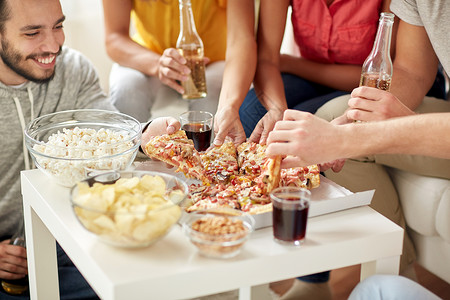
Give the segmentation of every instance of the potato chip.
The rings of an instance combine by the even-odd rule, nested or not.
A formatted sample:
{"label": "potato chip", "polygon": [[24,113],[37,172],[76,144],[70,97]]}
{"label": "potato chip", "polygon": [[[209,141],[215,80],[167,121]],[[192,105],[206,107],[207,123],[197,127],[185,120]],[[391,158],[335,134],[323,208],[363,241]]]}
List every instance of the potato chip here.
{"label": "potato chip", "polygon": [[92,187],[83,182],[78,184],[78,192],[74,199],[74,203],[83,207],[75,207],[75,212],[84,226],[89,230],[109,240],[117,243],[136,244],[156,239],[164,235],[172,225],[176,223],[181,215],[181,208],[175,204],[184,199],[185,195],[182,191],[176,190],[171,191],[166,195],[166,184],[163,177],[145,175],[142,177],[122,178],[111,184],[94,183]]}

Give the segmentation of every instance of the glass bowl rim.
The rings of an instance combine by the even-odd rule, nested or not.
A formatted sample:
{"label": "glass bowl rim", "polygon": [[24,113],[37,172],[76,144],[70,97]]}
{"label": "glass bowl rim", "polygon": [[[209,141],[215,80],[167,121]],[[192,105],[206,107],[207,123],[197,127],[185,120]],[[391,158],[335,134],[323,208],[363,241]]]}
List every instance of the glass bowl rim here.
{"label": "glass bowl rim", "polygon": [[[221,208],[219,209],[208,209],[191,212],[181,218],[182,227],[187,236],[192,240],[205,244],[218,245],[220,244],[225,246],[240,242],[246,240],[255,229],[255,220],[253,216],[245,212],[239,211],[232,209]],[[241,233],[232,233],[217,235],[200,232],[195,230],[191,228],[192,222],[196,220],[196,217],[200,217],[203,213],[206,216],[212,216],[215,214],[219,215],[228,213],[228,217],[241,219],[243,223],[247,230],[244,235],[240,238],[236,240],[227,241],[205,240],[200,237],[209,238],[232,238],[238,236],[243,234]]]}
{"label": "glass bowl rim", "polygon": [[[85,210],[92,212],[109,215],[111,214],[128,215],[142,215],[150,213],[148,212],[144,213],[130,212],[121,212],[116,210],[106,211],[96,209],[87,207],[75,202],[73,196],[78,187],[78,183],[86,182],[89,185],[88,181],[100,176],[104,176],[112,174],[135,174],[133,173],[141,174],[141,176],[147,175],[154,176],[159,176],[164,178],[164,176],[170,177],[170,181],[171,180],[175,179],[177,186],[181,185],[182,186],[183,198],[180,203],[188,196],[189,189],[187,183],[182,179],[174,175],[162,172],[156,171],[135,170],[131,171],[127,170],[122,171],[118,170],[112,171],[103,172],[97,175],[89,177],[74,184],[70,189],[70,203],[73,208],[78,207]],[[180,204],[174,203],[169,200],[165,198],[167,200],[171,202],[161,206],[151,210],[150,212],[156,212],[164,210],[176,206]],[[137,176],[132,176],[129,178],[136,177]],[[117,180],[121,178],[120,176]],[[164,179],[166,183],[168,182]],[[182,207],[179,208],[182,210]]]}
{"label": "glass bowl rim", "polygon": [[[37,155],[52,159],[72,160],[77,161],[77,160],[84,161],[94,159],[92,158],[68,158],[51,156],[35,150],[29,143],[36,144],[56,149],[72,149],[76,150],[97,149],[108,149],[116,147],[131,141],[134,145],[123,152],[112,155],[100,156],[93,158],[96,159],[109,157],[113,157],[127,153],[129,151],[134,151],[140,146],[142,133],[142,125],[138,120],[131,116],[119,112],[99,109],[76,109],[74,110],[68,110],[60,111],[40,116],[31,121],[27,126],[24,131],[26,141],[26,145],[28,149],[33,155]],[[33,125],[46,118],[50,118],[54,116],[66,114],[70,115],[76,113],[105,113],[121,117],[135,123],[137,128],[136,132],[120,128],[132,134],[125,140],[104,146],[95,146],[73,147],[66,147],[62,146],[48,145],[43,141],[36,140],[32,135],[37,130],[30,131]],[[77,127],[82,128],[83,124],[69,124],[67,125],[73,128]],[[135,142],[136,138],[138,142]]]}

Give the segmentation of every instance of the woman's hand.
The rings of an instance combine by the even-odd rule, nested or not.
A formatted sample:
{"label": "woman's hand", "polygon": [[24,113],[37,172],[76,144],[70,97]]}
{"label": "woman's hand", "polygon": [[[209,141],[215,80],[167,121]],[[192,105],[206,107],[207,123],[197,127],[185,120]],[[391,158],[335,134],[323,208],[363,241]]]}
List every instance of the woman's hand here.
{"label": "woman's hand", "polygon": [[270,131],[272,131],[274,127],[276,122],[283,119],[283,111],[274,109],[275,110],[269,110],[260,120],[257,124],[250,137],[249,136],[249,141],[259,143],[264,145],[267,141],[268,136]]}
{"label": "woman's hand", "polygon": [[141,147],[145,153],[145,146],[149,141],[151,137],[159,135],[168,134],[172,134],[179,130],[181,125],[179,121],[172,117],[160,117],[153,120],[142,134],[141,141]]}
{"label": "woman's hand", "polygon": [[239,144],[243,143],[246,139],[245,133],[241,122],[239,118],[239,111],[233,109],[228,106],[219,109],[216,114],[214,120],[214,130],[215,134],[214,145],[218,146],[222,145],[226,137],[230,137],[235,144]]}

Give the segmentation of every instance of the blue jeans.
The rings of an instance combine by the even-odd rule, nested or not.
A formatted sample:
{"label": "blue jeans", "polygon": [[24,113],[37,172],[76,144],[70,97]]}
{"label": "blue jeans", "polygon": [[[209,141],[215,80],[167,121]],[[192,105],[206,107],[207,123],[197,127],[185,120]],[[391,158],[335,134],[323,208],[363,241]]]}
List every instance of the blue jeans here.
{"label": "blue jeans", "polygon": [[438,300],[440,298],[417,283],[405,277],[394,275],[372,275],[358,284],[353,290],[348,299],[351,300],[382,300],[397,299]]}
{"label": "blue jeans", "polygon": [[[60,300],[100,300],[96,294],[92,289],[60,246],[57,244],[57,251],[58,273],[59,282]],[[0,300],[29,300],[30,298],[29,292],[22,295],[16,296],[6,294],[0,286]]]}
{"label": "blue jeans", "polygon": [[[332,99],[342,95],[347,94],[347,92],[337,90],[318,84],[309,81],[294,75],[286,73],[281,73],[284,86],[285,94],[288,108],[314,113],[325,103]],[[268,111],[261,105],[253,87],[246,96],[243,103],[240,108],[239,113],[241,121],[247,137],[249,137],[258,122]]]}

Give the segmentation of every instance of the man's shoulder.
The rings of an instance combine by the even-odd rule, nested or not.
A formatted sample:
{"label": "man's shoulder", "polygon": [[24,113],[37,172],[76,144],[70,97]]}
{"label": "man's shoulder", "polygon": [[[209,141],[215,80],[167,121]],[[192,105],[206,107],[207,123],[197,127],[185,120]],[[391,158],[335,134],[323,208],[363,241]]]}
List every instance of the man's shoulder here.
{"label": "man's shoulder", "polygon": [[63,46],[59,58],[63,63],[62,65],[83,64],[91,64],[87,57],[79,51],[75,49],[71,48],[67,46]]}
{"label": "man's shoulder", "polygon": [[94,66],[84,54],[77,50],[63,45],[61,53],[58,58],[56,65],[56,73],[64,78],[71,77],[69,78],[86,77],[90,77],[95,76],[96,72]]}

